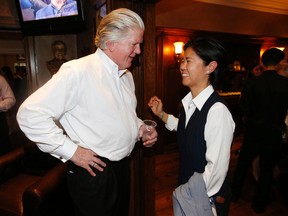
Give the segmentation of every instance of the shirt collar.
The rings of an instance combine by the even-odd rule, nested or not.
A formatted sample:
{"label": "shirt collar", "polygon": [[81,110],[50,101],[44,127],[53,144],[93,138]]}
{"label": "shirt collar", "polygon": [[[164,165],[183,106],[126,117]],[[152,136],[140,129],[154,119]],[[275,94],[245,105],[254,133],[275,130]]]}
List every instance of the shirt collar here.
{"label": "shirt collar", "polygon": [[213,89],[212,85],[207,86],[197,97],[195,97],[194,99],[190,91],[182,100],[182,103],[184,107],[188,108],[191,104],[193,104],[198,108],[196,109],[201,110],[204,104],[212,93],[213,93],[214,89]]}
{"label": "shirt collar", "polygon": [[125,70],[120,70],[119,69],[118,74],[120,78],[126,73],[127,69],[123,69]]}
{"label": "shirt collar", "polygon": [[110,74],[111,73],[114,76],[116,76],[120,78],[122,76],[126,73],[127,69],[121,70],[119,70],[119,68],[117,64],[113,61],[99,48],[96,50],[96,54],[98,54],[105,65],[106,65],[113,70],[108,70]]}

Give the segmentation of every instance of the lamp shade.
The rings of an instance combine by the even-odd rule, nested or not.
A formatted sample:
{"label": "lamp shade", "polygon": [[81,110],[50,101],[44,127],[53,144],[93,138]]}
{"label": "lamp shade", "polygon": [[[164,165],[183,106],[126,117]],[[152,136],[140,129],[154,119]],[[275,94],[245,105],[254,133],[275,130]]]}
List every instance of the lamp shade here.
{"label": "lamp shade", "polygon": [[183,51],[183,47],[184,43],[182,42],[174,42],[175,54],[181,54]]}

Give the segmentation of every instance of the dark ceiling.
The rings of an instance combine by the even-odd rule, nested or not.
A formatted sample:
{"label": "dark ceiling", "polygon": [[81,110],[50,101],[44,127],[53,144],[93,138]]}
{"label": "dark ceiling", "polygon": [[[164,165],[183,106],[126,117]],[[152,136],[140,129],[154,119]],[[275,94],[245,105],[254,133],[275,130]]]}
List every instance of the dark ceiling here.
{"label": "dark ceiling", "polygon": [[[23,37],[21,32],[20,30],[20,26],[18,18],[18,16],[16,8],[15,0],[1,0],[0,9],[1,13],[0,16],[0,40],[15,40],[19,39]],[[282,42],[287,43],[287,38],[278,38],[278,39],[280,43]],[[258,42],[258,40],[262,40],[262,38],[257,37],[256,39],[254,38],[250,39],[256,42]],[[143,1],[152,2],[160,2],[160,0],[145,0]],[[170,2],[172,0],[165,0],[166,2]],[[236,39],[237,35],[236,37],[234,34],[233,38]],[[137,1],[139,0],[135,0],[133,1]],[[224,36],[226,35],[228,34],[224,34]],[[237,36],[241,37],[241,35]],[[162,0],[163,3],[164,0]],[[218,34],[221,35],[221,33]]]}

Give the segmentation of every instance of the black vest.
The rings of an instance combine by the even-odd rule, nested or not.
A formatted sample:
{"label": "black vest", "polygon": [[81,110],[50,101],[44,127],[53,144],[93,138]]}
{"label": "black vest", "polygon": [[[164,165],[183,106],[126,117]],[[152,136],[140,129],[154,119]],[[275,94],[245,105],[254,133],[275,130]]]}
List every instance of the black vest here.
{"label": "black vest", "polygon": [[197,108],[190,118],[186,128],[185,127],[186,115],[183,107],[180,113],[177,131],[177,141],[179,146],[180,160],[180,165],[179,184],[187,183],[190,178],[194,172],[203,173],[207,162],[205,158],[206,150],[206,142],[204,138],[204,131],[208,112],[211,107],[214,103],[219,102],[226,104],[224,100],[214,91],[210,96],[203,106],[201,112]]}

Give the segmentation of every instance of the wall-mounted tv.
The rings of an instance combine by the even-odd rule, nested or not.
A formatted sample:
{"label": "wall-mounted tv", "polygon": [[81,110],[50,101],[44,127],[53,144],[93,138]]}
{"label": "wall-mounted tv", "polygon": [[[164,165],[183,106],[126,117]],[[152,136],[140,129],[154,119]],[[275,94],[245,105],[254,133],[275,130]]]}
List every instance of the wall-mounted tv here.
{"label": "wall-mounted tv", "polygon": [[19,16],[19,20],[21,27],[21,29],[24,35],[38,35],[61,34],[68,34],[79,33],[85,29],[83,9],[81,0],[21,0],[15,0]]}

